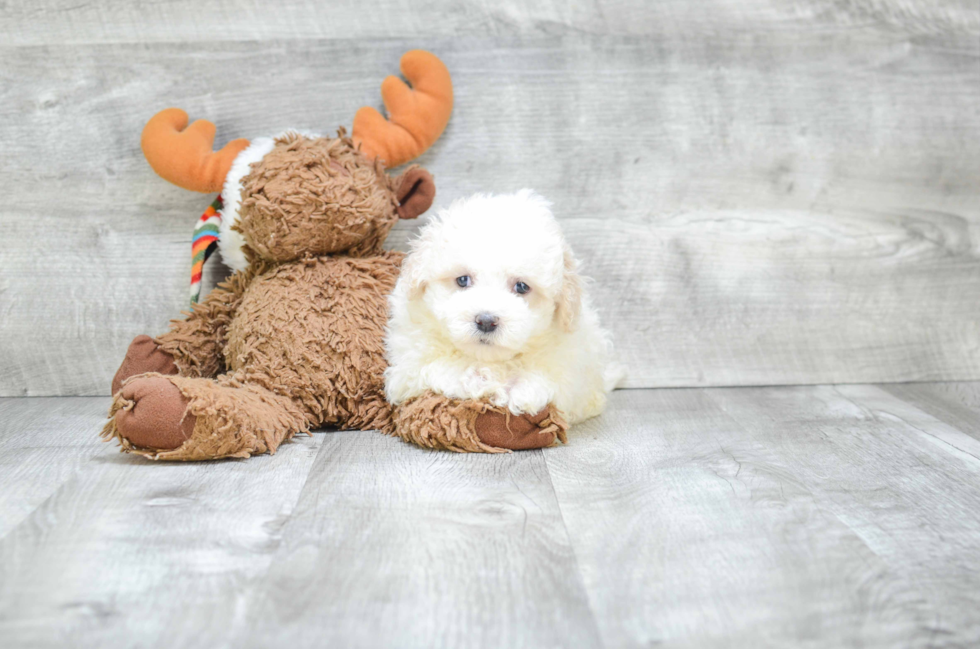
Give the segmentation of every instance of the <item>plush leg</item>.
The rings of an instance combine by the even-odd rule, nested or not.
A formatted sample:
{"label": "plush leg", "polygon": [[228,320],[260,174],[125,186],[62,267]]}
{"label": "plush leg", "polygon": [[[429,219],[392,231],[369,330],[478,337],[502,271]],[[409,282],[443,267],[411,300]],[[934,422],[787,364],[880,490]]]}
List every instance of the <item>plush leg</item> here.
{"label": "plush leg", "polygon": [[120,367],[113,378],[111,386],[112,394],[118,393],[124,381],[133,376],[150,372],[168,375],[173,375],[179,372],[174,360],[173,356],[162,350],[156,342],[148,336],[140,335],[133,340]]}
{"label": "plush leg", "polygon": [[480,401],[451,399],[430,392],[404,403],[395,410],[393,434],[422,447],[460,452],[478,452],[495,453],[547,447],[559,440],[566,443],[567,424],[552,405],[536,415],[516,416],[505,410]]}
{"label": "plush leg", "polygon": [[110,419],[102,433],[103,439],[118,439],[123,451],[139,454],[151,459],[178,460],[204,460],[228,457],[246,457],[267,452],[274,453],[282,442],[299,432],[307,432],[311,423],[309,415],[300,404],[256,385],[244,384],[224,375],[217,380],[148,374],[135,377],[128,381],[115,396],[109,415]]}

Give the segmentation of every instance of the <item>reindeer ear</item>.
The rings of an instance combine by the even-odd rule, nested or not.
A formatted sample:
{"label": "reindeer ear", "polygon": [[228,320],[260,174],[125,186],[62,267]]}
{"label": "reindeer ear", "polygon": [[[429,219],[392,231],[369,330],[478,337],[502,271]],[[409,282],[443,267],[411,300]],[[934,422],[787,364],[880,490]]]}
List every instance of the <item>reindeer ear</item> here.
{"label": "reindeer ear", "polygon": [[560,291],[556,301],[556,308],[555,315],[565,331],[573,331],[576,327],[581,310],[582,296],[582,280],[578,272],[578,264],[570,249],[566,246],[564,253],[564,263],[562,283]]}
{"label": "reindeer ear", "polygon": [[435,195],[435,186],[431,173],[417,166],[412,166],[400,176],[395,179],[397,187],[395,192],[399,205],[397,212],[400,219],[415,219],[432,205]]}

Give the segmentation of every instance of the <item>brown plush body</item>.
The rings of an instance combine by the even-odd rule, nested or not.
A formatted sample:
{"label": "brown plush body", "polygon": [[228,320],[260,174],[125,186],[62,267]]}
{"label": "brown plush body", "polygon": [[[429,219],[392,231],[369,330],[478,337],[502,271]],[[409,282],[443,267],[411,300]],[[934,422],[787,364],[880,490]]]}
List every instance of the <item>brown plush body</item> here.
{"label": "brown plush body", "polygon": [[430,394],[403,405],[396,414],[384,399],[384,332],[387,321],[387,298],[397,279],[402,254],[382,250],[383,241],[398,218],[413,218],[429,207],[435,192],[430,175],[415,167],[396,178],[389,178],[380,164],[365,157],[342,132],[334,139],[288,135],[276,141],[274,150],[252,166],[242,183],[241,215],[236,228],[244,237],[249,265],[216,289],[183,320],[173,322],[170,331],[150,341],[145,335],[135,339],[113,383],[114,401],[104,436],[119,439],[124,450],[156,459],[197,460],[272,452],[293,435],[323,426],[347,429],[377,429],[429,448],[483,452],[542,447],[564,438],[565,424],[552,408],[535,416],[516,417],[480,401],[461,402]]}

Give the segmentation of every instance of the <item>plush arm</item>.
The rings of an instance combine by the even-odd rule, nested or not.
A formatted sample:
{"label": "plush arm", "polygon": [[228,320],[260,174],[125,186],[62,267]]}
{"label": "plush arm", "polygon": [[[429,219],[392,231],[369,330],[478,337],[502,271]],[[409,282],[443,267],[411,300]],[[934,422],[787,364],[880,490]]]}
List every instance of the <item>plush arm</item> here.
{"label": "plush arm", "polygon": [[172,320],[169,332],[154,339],[160,349],[173,357],[181,376],[212,378],[225,371],[224,351],[227,330],[244,293],[255,274],[251,269],[233,275],[216,287],[202,302],[196,304],[184,320]]}
{"label": "plush arm", "polygon": [[394,417],[394,434],[411,443],[427,448],[464,452],[483,452],[492,453],[548,447],[557,440],[566,441],[567,424],[556,409],[550,405],[536,415],[514,416],[506,410],[478,400],[459,400],[428,392],[396,407]]}

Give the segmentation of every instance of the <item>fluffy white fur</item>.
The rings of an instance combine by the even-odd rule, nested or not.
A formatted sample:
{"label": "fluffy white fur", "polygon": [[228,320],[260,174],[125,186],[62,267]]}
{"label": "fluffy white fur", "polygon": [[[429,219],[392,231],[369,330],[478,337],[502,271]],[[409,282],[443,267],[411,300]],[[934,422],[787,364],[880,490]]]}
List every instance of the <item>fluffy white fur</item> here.
{"label": "fluffy white fur", "polygon": [[[396,405],[429,390],[454,398],[484,398],[517,414],[535,414],[552,402],[572,424],[599,414],[623,372],[611,362],[612,345],[585,293],[575,259],[545,198],[527,189],[508,195],[477,195],[454,203],[431,219],[414,242],[390,299],[390,319],[386,342],[389,366],[386,375],[387,398]],[[485,334],[476,327],[476,315],[490,313],[498,319],[497,330]],[[462,289],[455,279],[469,275],[473,285]],[[531,290],[522,296],[515,291],[516,282],[524,282]]]}

